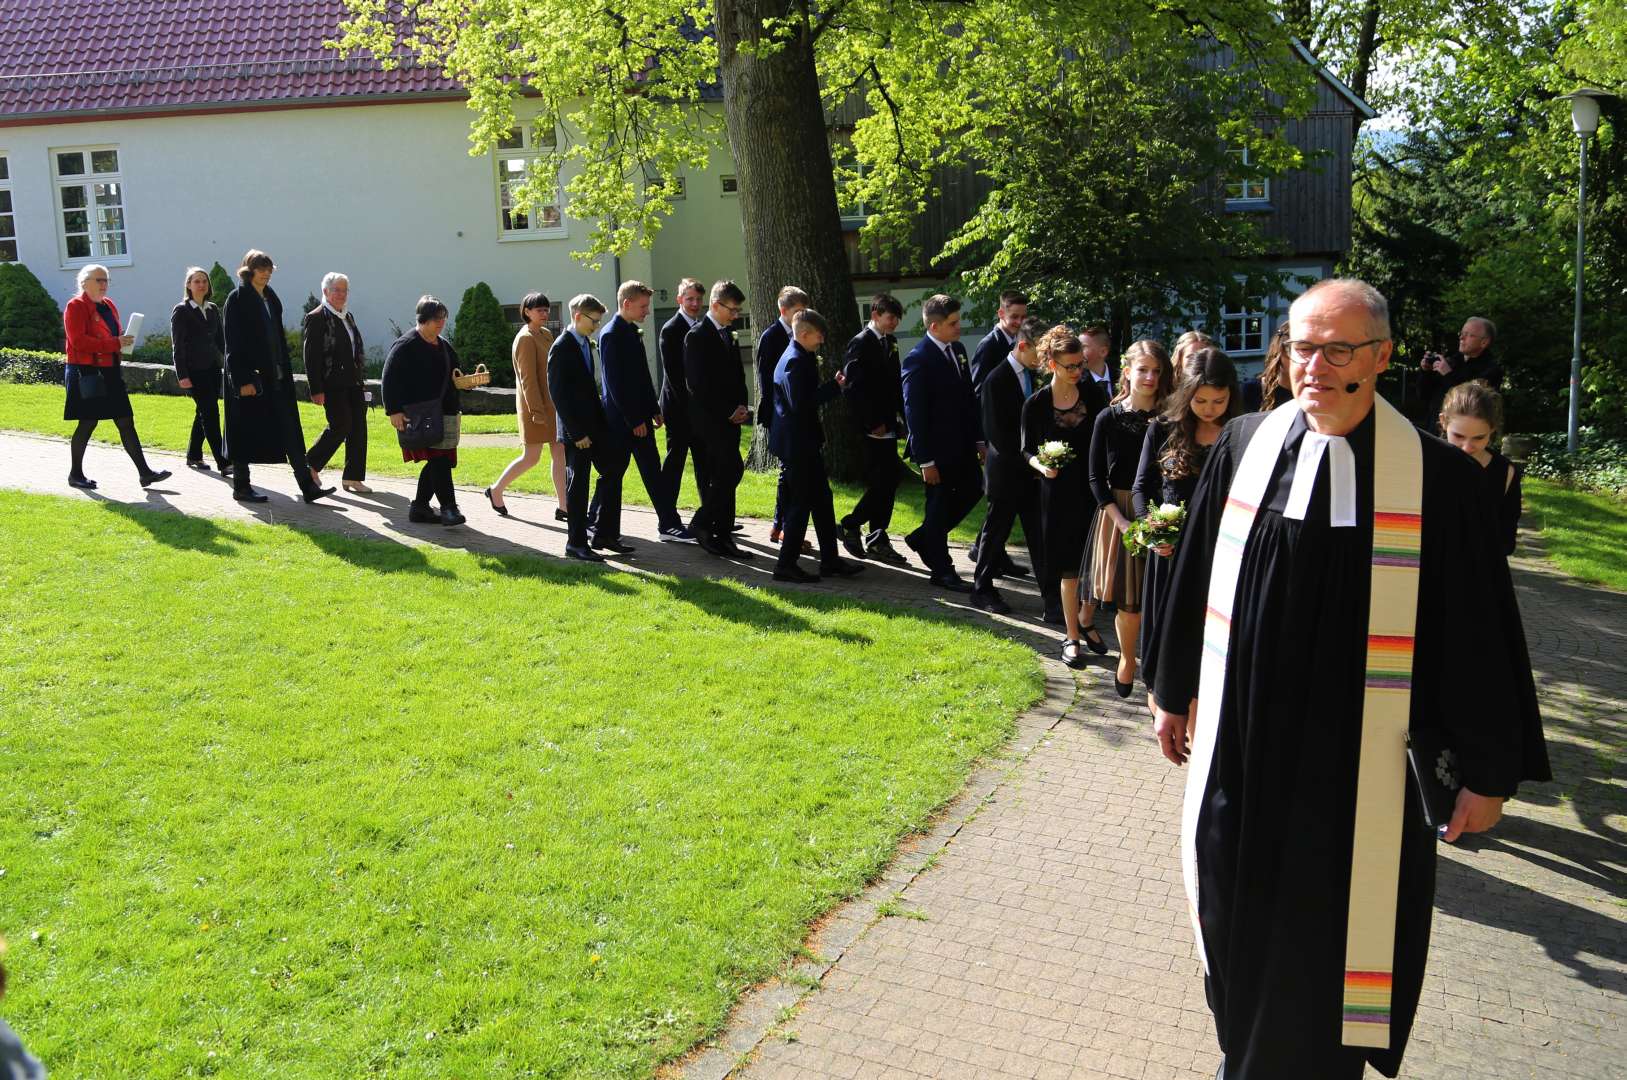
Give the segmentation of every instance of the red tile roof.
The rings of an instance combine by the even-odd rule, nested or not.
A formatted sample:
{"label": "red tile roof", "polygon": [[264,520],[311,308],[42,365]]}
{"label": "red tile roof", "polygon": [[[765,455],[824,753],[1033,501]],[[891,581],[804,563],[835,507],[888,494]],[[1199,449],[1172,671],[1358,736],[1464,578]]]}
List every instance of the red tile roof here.
{"label": "red tile roof", "polygon": [[212,108],[251,108],[287,104],[338,103],[412,95],[450,96],[461,92],[454,82],[407,61],[388,73],[368,54],[344,60],[321,43],[334,37],[346,10],[340,0],[0,0],[0,127],[9,121],[83,118],[84,113],[189,111]]}

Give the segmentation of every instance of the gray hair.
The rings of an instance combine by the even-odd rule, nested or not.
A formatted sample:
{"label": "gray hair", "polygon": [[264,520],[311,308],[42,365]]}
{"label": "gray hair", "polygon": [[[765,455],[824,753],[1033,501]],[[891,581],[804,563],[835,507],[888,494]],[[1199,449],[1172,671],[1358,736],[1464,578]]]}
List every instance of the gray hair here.
{"label": "gray hair", "polygon": [[1478,324],[1485,333],[1489,341],[1495,341],[1497,334],[1497,329],[1495,324],[1491,319],[1480,316],[1471,316],[1465,321]]}
{"label": "gray hair", "polygon": [[1290,318],[1294,309],[1309,301],[1319,293],[1332,292],[1364,309],[1369,319],[1373,336],[1387,341],[1392,336],[1388,301],[1377,289],[1362,280],[1353,278],[1329,278],[1316,283],[1299,295],[1289,307]]}
{"label": "gray hair", "polygon": [[322,277],[321,281],[320,290],[324,294],[334,285],[340,282],[344,282],[348,287],[348,276],[342,273],[334,272],[329,272]]}
{"label": "gray hair", "polygon": [[76,280],[77,287],[82,291],[86,281],[98,271],[104,275],[109,275],[108,267],[99,264],[87,264],[79,269]]}

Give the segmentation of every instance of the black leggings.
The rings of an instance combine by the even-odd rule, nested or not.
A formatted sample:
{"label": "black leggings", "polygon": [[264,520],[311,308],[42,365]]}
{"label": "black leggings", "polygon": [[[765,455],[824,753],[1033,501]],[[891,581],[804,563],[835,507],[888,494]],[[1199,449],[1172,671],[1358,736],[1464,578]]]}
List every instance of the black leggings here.
{"label": "black leggings", "polygon": [[[142,446],[137,435],[132,415],[112,419],[120,435],[123,448],[143,477],[152,471],[145,459]],[[71,438],[71,475],[77,478],[83,478],[83,458],[92,434],[100,421],[93,419],[81,419]]]}
{"label": "black leggings", "polygon": [[436,498],[443,510],[456,510],[456,499],[452,476],[453,465],[449,458],[437,457],[428,459],[421,471],[418,480],[416,497],[414,501],[417,506],[427,509],[432,496]]}

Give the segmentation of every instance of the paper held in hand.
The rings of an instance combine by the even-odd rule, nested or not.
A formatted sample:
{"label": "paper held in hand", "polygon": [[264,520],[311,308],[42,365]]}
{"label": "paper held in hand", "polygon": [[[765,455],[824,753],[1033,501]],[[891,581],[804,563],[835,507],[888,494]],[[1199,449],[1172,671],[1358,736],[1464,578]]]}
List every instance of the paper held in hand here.
{"label": "paper held in hand", "polygon": [[122,354],[127,355],[132,354],[135,344],[139,341],[144,319],[144,314],[137,312],[130,314],[124,334],[132,338],[132,343],[122,346]]}

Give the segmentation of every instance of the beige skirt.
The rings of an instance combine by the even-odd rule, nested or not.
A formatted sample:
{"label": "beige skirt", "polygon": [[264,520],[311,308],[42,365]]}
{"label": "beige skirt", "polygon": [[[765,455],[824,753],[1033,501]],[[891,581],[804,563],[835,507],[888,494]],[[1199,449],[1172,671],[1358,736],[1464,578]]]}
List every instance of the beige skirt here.
{"label": "beige skirt", "polygon": [[[1088,574],[1082,568],[1082,575],[1088,578],[1090,599],[1098,603],[1111,601],[1120,612],[1140,613],[1146,564],[1145,557],[1132,557],[1125,549],[1122,542],[1123,535],[1114,525],[1105,506],[1098,508],[1092,526],[1091,540],[1087,547]],[[1115,489],[1113,493],[1117,508],[1127,517],[1132,517],[1131,492]]]}

